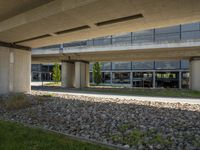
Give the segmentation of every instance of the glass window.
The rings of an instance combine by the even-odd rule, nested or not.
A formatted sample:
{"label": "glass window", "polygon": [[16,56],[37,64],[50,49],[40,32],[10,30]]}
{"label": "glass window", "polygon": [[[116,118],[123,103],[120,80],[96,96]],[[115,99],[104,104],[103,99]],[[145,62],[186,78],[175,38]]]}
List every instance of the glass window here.
{"label": "glass window", "polygon": [[184,69],[189,69],[189,60],[181,60],[181,68]]}
{"label": "glass window", "polygon": [[116,84],[130,84],[130,72],[116,72],[112,74],[112,82]]}
{"label": "glass window", "polygon": [[102,62],[101,65],[102,66],[102,70],[111,70],[111,62]]}
{"label": "glass window", "polygon": [[49,68],[49,72],[53,72],[53,65],[50,65]]}
{"label": "glass window", "polygon": [[93,74],[94,73],[90,72],[90,83],[94,82],[93,81]]}
{"label": "glass window", "polygon": [[131,70],[131,62],[113,62],[112,65],[112,69],[115,70],[119,69],[120,70]]}
{"label": "glass window", "polygon": [[157,72],[156,75],[156,87],[169,88],[178,88],[179,86],[179,73],[177,72]]}
{"label": "glass window", "polygon": [[182,83],[181,81],[182,85],[182,88],[189,88],[189,76],[190,76],[189,72],[182,72]]}
{"label": "glass window", "polygon": [[155,68],[158,69],[179,69],[180,67],[180,61],[156,61],[155,64]]}
{"label": "glass window", "polygon": [[42,72],[48,72],[49,70],[47,65],[42,65]]}
{"label": "glass window", "polygon": [[92,61],[92,63],[90,63],[89,67],[91,72],[93,69],[93,67],[94,63]]}
{"label": "glass window", "polygon": [[132,62],[133,66],[133,69],[139,69],[137,70],[142,69],[154,69],[154,62],[152,61],[148,61],[144,62]]}
{"label": "glass window", "polygon": [[38,72],[32,72],[32,81],[41,81],[41,74]]}
{"label": "glass window", "polygon": [[41,65],[37,64],[33,64],[30,66],[32,66],[31,70],[34,71],[40,71],[41,69]]}
{"label": "glass window", "polygon": [[151,72],[133,72],[133,81],[132,81],[133,83],[133,87],[152,87],[153,85],[153,73]]}
{"label": "glass window", "polygon": [[110,72],[102,72],[102,82],[105,83],[109,83],[110,85],[111,81],[111,76]]}

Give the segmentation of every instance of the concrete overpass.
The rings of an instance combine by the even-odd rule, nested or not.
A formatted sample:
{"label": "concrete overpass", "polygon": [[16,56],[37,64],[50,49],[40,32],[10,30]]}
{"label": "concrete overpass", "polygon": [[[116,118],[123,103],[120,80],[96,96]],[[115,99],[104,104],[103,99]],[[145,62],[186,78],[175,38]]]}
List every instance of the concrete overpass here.
{"label": "concrete overpass", "polygon": [[[133,0],[79,0],[35,0],[29,1],[19,0],[1,1],[0,4],[0,65],[0,93],[17,92],[21,92],[30,91],[30,78],[31,48],[67,42],[80,40],[126,32],[142,30],[150,28],[167,26],[185,23],[195,22],[200,20],[200,1],[196,0],[179,0],[175,1],[167,0]],[[78,59],[75,65],[70,63],[66,63],[66,71],[74,70],[76,79],[77,79],[75,87],[81,87],[81,85],[87,85],[87,74],[86,74],[88,66],[83,57]],[[199,65],[200,61],[196,56],[198,56],[198,50],[192,54],[194,55],[185,54],[185,57],[190,57],[191,61],[192,78],[191,80],[193,89],[200,89],[200,78],[198,74],[200,71]],[[71,81],[71,76],[68,80],[66,76],[67,81]],[[95,52],[92,56],[96,56]],[[81,74],[85,74],[85,76],[81,76]],[[167,52],[162,54],[167,54]],[[154,57],[155,54],[151,56]]]}

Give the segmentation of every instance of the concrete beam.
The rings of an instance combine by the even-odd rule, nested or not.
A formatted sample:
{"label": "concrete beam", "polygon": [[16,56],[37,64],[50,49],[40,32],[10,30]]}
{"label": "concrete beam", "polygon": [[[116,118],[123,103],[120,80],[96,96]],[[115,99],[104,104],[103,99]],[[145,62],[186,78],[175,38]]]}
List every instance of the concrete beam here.
{"label": "concrete beam", "polygon": [[69,1],[63,0],[55,0],[51,2],[36,8],[23,13],[12,17],[0,22],[0,32],[12,29],[25,24],[36,21],[41,20],[50,16],[61,13],[68,10],[78,7],[80,7],[86,4],[96,1],[97,0],[88,0],[80,2],[79,3],[73,0]]}
{"label": "concrete beam", "polygon": [[24,46],[11,43],[4,42],[0,41],[0,46],[11,48],[23,50],[31,51],[31,48],[27,46]]}
{"label": "concrete beam", "polygon": [[[12,43],[19,42],[26,46],[35,47],[46,46],[48,45],[81,40],[127,32],[143,30],[158,27],[163,27],[186,23],[195,22],[200,21],[200,1],[194,0],[179,0],[175,1],[169,0],[133,0],[135,1],[127,0],[58,0],[54,0],[50,2],[49,1],[35,8],[33,7],[19,14],[12,13],[13,15],[11,16],[5,13],[2,20],[0,20],[0,40]],[[6,1],[0,6],[0,10],[7,9],[6,11],[12,11]],[[24,1],[18,1],[18,3],[14,4],[16,7],[23,6]]]}

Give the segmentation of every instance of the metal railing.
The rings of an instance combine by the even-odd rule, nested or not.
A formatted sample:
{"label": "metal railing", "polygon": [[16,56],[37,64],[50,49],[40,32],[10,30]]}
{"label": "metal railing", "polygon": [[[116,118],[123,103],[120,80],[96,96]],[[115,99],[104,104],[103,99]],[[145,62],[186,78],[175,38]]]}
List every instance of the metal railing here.
{"label": "metal railing", "polygon": [[[117,45],[129,45],[142,44],[146,44],[151,43],[149,44],[158,43],[178,42],[185,41],[200,40],[200,22],[199,24],[199,28],[195,30],[191,30],[185,31],[182,30],[182,25],[176,26],[176,31],[174,31],[170,32],[170,28],[166,33],[166,28],[158,29],[152,29],[140,32],[133,32],[126,34],[128,35],[116,36],[110,36],[99,38],[82,41],[78,42],[64,43],[62,46],[58,45],[49,46],[41,48],[39,49],[42,50],[47,50],[47,49],[53,52],[58,50],[61,54],[64,47],[64,49],[87,47],[96,47],[100,46]],[[161,30],[164,29],[163,31]]]}

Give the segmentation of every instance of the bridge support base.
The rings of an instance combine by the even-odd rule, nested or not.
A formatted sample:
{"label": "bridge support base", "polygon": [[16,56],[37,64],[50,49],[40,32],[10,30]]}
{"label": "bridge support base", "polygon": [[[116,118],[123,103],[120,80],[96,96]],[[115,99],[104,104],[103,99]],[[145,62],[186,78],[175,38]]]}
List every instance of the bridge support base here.
{"label": "bridge support base", "polygon": [[74,86],[75,69],[75,65],[74,63],[66,62],[62,62],[62,87],[69,88],[73,88]]}
{"label": "bridge support base", "polygon": [[62,62],[62,87],[70,88],[74,87],[75,88],[82,88],[89,87],[89,64],[88,62],[80,61],[76,61],[74,62]]}
{"label": "bridge support base", "polygon": [[31,88],[31,51],[25,50],[21,50],[13,48],[5,47],[0,47],[0,94],[5,94],[15,92],[13,93],[30,92]]}
{"label": "bridge support base", "polygon": [[190,59],[190,88],[193,90],[199,90],[200,92],[200,57],[194,57]]}

